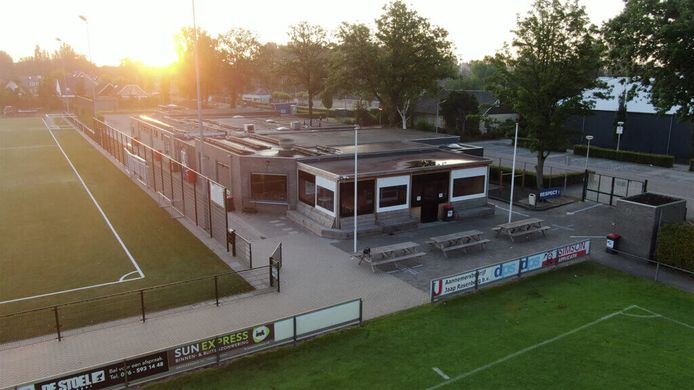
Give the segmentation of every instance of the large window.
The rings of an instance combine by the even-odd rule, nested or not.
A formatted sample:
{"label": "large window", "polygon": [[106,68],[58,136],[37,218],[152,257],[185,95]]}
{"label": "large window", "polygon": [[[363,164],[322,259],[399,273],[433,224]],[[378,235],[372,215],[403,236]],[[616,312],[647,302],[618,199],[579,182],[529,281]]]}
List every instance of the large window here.
{"label": "large window", "polygon": [[485,181],[485,176],[473,176],[475,177],[458,178],[453,180],[453,197],[458,197],[470,195],[475,195],[479,194],[484,193]]}
{"label": "large window", "polygon": [[315,204],[315,187],[316,187],[315,183],[316,179],[315,176],[299,170],[298,175],[298,184],[299,200],[314,208]]}
{"label": "large window", "polygon": [[287,177],[284,175],[262,174],[251,174],[251,196],[253,200],[262,201],[287,201]]}
{"label": "large window", "polygon": [[397,185],[399,186],[381,187],[379,193],[379,207],[382,208],[394,206],[402,205],[406,204],[407,200],[407,185]]}
{"label": "large window", "polygon": [[316,204],[320,207],[331,212],[334,211],[334,193],[333,191],[320,186],[317,186],[317,199]]}
{"label": "large window", "polygon": [[[371,214],[374,212],[374,194],[375,180],[366,180],[358,182],[358,215]],[[340,183],[340,217],[352,217],[354,214],[354,182]]]}

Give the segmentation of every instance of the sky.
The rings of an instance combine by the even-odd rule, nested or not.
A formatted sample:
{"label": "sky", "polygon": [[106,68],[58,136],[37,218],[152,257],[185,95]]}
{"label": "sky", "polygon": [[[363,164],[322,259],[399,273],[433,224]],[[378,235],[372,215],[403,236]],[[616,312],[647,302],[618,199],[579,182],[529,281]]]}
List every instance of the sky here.
{"label": "sky", "polygon": [[[183,26],[192,26],[192,0],[122,0],[116,1],[90,0],[11,0],[3,4],[4,19],[0,25],[0,49],[10,54],[15,61],[32,54],[36,44],[52,53],[60,44],[56,38],[68,43],[78,52],[88,55],[90,45],[92,60],[99,65],[117,65],[126,56],[152,66],[166,65],[176,59],[174,35]],[[304,21],[320,25],[330,33],[334,32],[341,22],[360,22],[373,26],[376,18],[382,14],[383,0],[316,1],[302,0],[281,1],[267,0],[251,1],[195,0],[197,25],[215,37],[233,27],[242,27],[254,32],[261,42],[286,43],[289,26]],[[448,30],[450,40],[455,44],[455,54],[465,62],[493,54],[512,38],[511,30],[516,26],[516,15],[525,15],[531,7],[532,0],[405,0],[408,4],[433,23]],[[599,24],[619,14],[623,8],[623,0],[581,0],[592,22]],[[88,24],[81,20],[78,15],[86,16]]]}

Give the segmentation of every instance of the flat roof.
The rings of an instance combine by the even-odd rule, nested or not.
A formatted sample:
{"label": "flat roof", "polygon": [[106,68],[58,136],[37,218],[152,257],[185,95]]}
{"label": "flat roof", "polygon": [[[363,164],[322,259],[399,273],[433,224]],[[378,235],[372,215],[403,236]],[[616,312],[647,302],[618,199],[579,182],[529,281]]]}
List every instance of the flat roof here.
{"label": "flat roof", "polygon": [[[324,146],[338,147],[354,145],[354,129],[310,129],[312,130],[294,131],[289,131],[263,134],[269,137],[276,138],[290,138],[298,145],[307,147]],[[409,129],[405,130],[393,128],[363,128],[358,131],[358,144],[371,144],[393,142],[413,141],[421,139],[446,139],[455,138],[457,143],[459,137],[455,135],[443,134],[439,134]]]}
{"label": "flat roof", "polygon": [[[460,153],[437,150],[426,150],[428,151],[414,152],[392,153],[385,155],[367,155],[358,157],[358,176],[378,176],[417,173],[422,173],[426,171],[439,171],[443,169],[453,169],[468,168],[480,166],[487,166],[493,162],[489,159]],[[337,177],[353,179],[354,175],[354,162],[353,157],[343,156],[339,158],[320,158],[316,160],[308,159],[299,160],[299,168],[305,166],[311,171],[319,171],[331,177]]]}

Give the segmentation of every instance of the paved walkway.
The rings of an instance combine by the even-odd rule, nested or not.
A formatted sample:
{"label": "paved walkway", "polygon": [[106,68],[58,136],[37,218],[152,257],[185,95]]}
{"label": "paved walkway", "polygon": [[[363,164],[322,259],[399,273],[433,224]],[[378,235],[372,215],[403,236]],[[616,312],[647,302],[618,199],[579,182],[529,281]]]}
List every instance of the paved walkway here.
{"label": "paved walkway", "polygon": [[324,240],[308,234],[294,234],[264,239],[255,244],[257,256],[266,256],[281,239],[283,243],[282,293],[272,293],[226,302],[219,307],[209,304],[198,305],[197,309],[149,318],[144,324],[135,320],[115,326],[76,334],[69,332],[63,341],[47,341],[0,351],[0,388],[6,387],[90,366],[97,365],[264,322],[355,298],[364,298],[364,315],[367,319],[419,305],[428,301],[426,293],[386,273],[373,273],[365,267],[358,267],[347,254]]}

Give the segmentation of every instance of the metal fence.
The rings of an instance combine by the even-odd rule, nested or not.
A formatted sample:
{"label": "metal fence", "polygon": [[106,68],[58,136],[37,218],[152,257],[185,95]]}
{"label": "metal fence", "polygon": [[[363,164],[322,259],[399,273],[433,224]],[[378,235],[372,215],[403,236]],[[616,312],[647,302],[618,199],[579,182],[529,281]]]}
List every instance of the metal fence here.
{"label": "metal fence", "polygon": [[582,199],[583,201],[588,200],[613,206],[617,199],[625,198],[634,195],[640,194],[647,191],[647,187],[648,181],[634,180],[595,173],[596,172],[584,171],[585,176]]}
{"label": "metal fence", "polygon": [[168,207],[174,217],[186,218],[218,242],[227,248],[227,251],[233,250],[233,255],[239,257],[249,268],[253,268],[252,243],[237,233],[234,234],[233,243],[230,243],[229,225],[227,215],[230,210],[230,191],[223,185],[163,153],[114,128],[95,118],[93,128],[88,127],[73,116],[64,116],[72,125],[91,139],[120,164],[132,178],[156,195],[161,202]]}
{"label": "metal fence", "polygon": [[40,336],[55,333],[58,340],[62,339],[64,331],[125,318],[138,318],[143,323],[152,313],[201,302],[214,302],[217,306],[222,298],[250,291],[279,291],[279,286],[269,277],[271,265],[237,272],[231,272],[170,283],[51,306],[4,315],[0,316],[0,343]]}
{"label": "metal fence", "polygon": [[[583,180],[582,172],[572,169],[556,167],[546,164],[543,168],[544,182],[543,180],[544,188],[557,187],[563,187],[565,192],[569,185],[581,184]],[[490,171],[489,182],[501,186],[510,185],[512,173],[512,160],[500,158],[493,158],[494,163],[490,167]],[[517,161],[515,173],[515,187],[521,189],[537,189],[536,180],[535,164],[526,162]]]}
{"label": "metal fence", "polygon": [[217,365],[225,361],[283,345],[294,344],[301,340],[346,327],[362,323],[363,304],[362,299],[354,299],[346,302],[237,330],[169,348],[151,352],[72,372],[37,380],[31,383],[15,386],[16,389],[34,389],[57,388],[60,383],[71,383],[82,378],[90,378],[89,389],[119,389],[138,385],[206,366]]}

